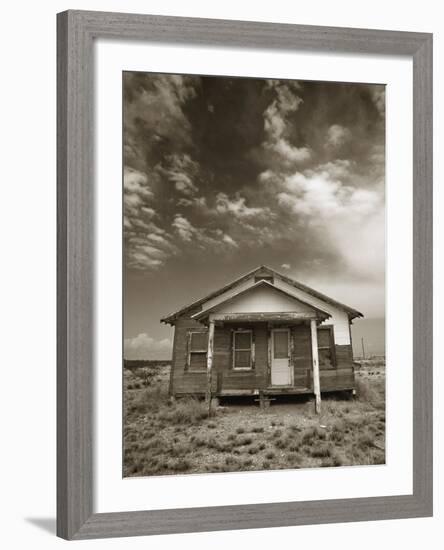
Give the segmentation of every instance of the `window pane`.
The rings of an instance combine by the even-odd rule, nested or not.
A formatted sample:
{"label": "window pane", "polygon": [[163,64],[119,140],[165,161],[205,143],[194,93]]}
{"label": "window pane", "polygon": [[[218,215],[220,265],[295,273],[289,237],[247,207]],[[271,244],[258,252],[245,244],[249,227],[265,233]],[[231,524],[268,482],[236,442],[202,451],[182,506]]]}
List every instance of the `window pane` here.
{"label": "window pane", "polygon": [[332,368],[334,367],[332,359],[330,347],[326,349],[322,349],[318,351],[320,368]]}
{"label": "window pane", "polygon": [[206,353],[198,353],[192,352],[190,355],[190,369],[195,370],[206,370],[207,366],[207,360]]}
{"label": "window pane", "polygon": [[237,350],[241,349],[242,350],[247,350],[251,348],[251,333],[249,332],[237,332],[239,333],[235,333],[235,349]]}
{"label": "window pane", "polygon": [[283,358],[288,358],[288,331],[273,332],[274,350],[274,358],[278,359]]}
{"label": "window pane", "polygon": [[251,352],[249,351],[236,351],[235,354],[235,362],[234,367],[237,368],[251,368]]}
{"label": "window pane", "polygon": [[196,331],[196,333],[192,333],[191,338],[191,351],[202,351],[207,349],[207,333],[205,332],[201,332],[197,333]]}
{"label": "window pane", "polygon": [[330,340],[331,338],[331,333],[330,329],[318,329],[318,347],[329,347],[331,344]]}

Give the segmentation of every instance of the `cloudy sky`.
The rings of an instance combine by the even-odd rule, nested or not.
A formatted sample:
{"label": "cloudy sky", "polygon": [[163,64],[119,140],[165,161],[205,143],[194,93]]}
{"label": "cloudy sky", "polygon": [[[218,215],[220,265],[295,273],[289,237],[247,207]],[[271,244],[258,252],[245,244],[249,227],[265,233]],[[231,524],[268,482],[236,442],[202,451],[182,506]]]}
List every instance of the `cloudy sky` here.
{"label": "cloudy sky", "polygon": [[363,312],[367,319],[384,319],[385,225],[384,173],[385,169],[385,87],[381,85],[170,75],[128,72],[123,74],[124,96],[124,246],[125,270],[124,307],[125,358],[168,358],[171,353],[172,330],[159,322],[160,318],[262,264],[266,264]]}

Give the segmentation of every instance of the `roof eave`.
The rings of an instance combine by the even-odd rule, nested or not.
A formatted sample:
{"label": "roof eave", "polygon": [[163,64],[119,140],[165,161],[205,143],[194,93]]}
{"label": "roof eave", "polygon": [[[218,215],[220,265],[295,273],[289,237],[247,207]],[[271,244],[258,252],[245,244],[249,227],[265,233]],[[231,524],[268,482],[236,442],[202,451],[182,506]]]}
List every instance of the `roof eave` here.
{"label": "roof eave", "polygon": [[277,276],[282,280],[299,289],[346,312],[351,322],[354,318],[365,317],[362,313],[325,295],[322,293],[284,275],[265,265],[261,265],[245,274],[221,288],[221,289],[214,291],[205,297],[196,301],[161,319],[161,322],[167,324],[174,325],[176,320],[182,315],[194,307],[196,307],[228,290],[235,285],[240,283],[260,270],[265,269]]}
{"label": "roof eave", "polygon": [[353,310],[348,313],[349,319],[351,321],[356,318],[363,318],[364,316],[362,313],[356,310]]}
{"label": "roof eave", "polygon": [[177,315],[175,314],[167,317],[163,318],[160,319],[160,322],[166,324],[174,325],[176,320],[177,320]]}
{"label": "roof eave", "polygon": [[329,313],[299,298],[296,298],[288,293],[284,290],[275,286],[267,281],[262,280],[255,283],[250,287],[239,292],[236,295],[228,297],[225,301],[207,308],[195,313],[191,317],[194,319],[199,320],[205,318],[219,308],[222,304],[227,303],[252,290],[261,286],[265,286],[270,288],[277,292],[278,292],[295,299],[299,302],[307,306],[311,309],[316,312],[319,318],[323,317],[328,318],[332,316]]}
{"label": "roof eave", "polygon": [[263,268],[270,269],[265,266],[260,266],[260,268],[256,268],[248,272],[220,288],[210,293],[204,297],[193,302],[181,308],[175,312],[161,319],[160,321],[167,324],[174,324],[174,321],[184,313],[189,310],[225,292],[235,285],[240,283],[251,276],[259,270]]}
{"label": "roof eave", "polygon": [[212,320],[216,322],[229,322],[238,323],[242,322],[246,323],[255,322],[295,322],[295,323],[308,321],[311,319],[315,319],[321,323],[331,317],[328,313],[316,312],[312,315],[294,312],[285,312],[281,313],[277,312],[262,312],[251,313],[247,312],[243,313],[229,313],[221,314],[205,312],[199,318],[195,317],[202,324],[207,325]]}

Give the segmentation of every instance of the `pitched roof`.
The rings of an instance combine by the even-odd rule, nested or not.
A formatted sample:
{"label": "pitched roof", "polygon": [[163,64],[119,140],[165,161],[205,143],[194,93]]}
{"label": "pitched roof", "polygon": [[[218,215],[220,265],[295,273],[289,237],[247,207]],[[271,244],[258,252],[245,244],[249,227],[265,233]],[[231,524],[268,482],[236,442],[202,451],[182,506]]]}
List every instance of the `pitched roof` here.
{"label": "pitched roof", "polygon": [[215,298],[252,277],[260,277],[273,276],[294,287],[314,297],[338,308],[346,312],[350,319],[358,317],[363,317],[362,313],[323,294],[264,265],[261,265],[219,289],[214,291],[202,298],[187,305],[175,312],[162,318],[161,322],[173,324],[177,318],[188,312],[200,306],[208,300]]}
{"label": "pitched roof", "polygon": [[[319,308],[301,299],[296,297],[284,290],[276,287],[266,280],[262,279],[251,286],[242,290],[223,301],[222,305],[233,301],[254,289],[261,287],[265,287],[270,288],[277,292],[285,295],[300,303],[301,303],[313,310],[321,318],[324,320],[332,316],[330,314]],[[216,310],[222,303],[219,303],[203,309],[192,315],[192,317],[198,320],[205,318],[212,312]]]}

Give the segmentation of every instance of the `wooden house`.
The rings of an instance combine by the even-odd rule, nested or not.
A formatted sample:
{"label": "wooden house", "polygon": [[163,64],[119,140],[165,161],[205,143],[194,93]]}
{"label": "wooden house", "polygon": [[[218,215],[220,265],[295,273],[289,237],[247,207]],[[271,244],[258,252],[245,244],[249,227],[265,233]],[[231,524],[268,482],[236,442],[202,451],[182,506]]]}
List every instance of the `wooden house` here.
{"label": "wooden house", "polygon": [[175,327],[170,384],[170,395],[175,396],[190,395],[212,397],[247,395],[257,395],[261,401],[274,394],[315,394],[317,411],[320,407],[321,392],[354,390],[355,384],[350,325],[355,317],[362,317],[362,313],[265,266],[261,266],[220,289],[162,319]]}

